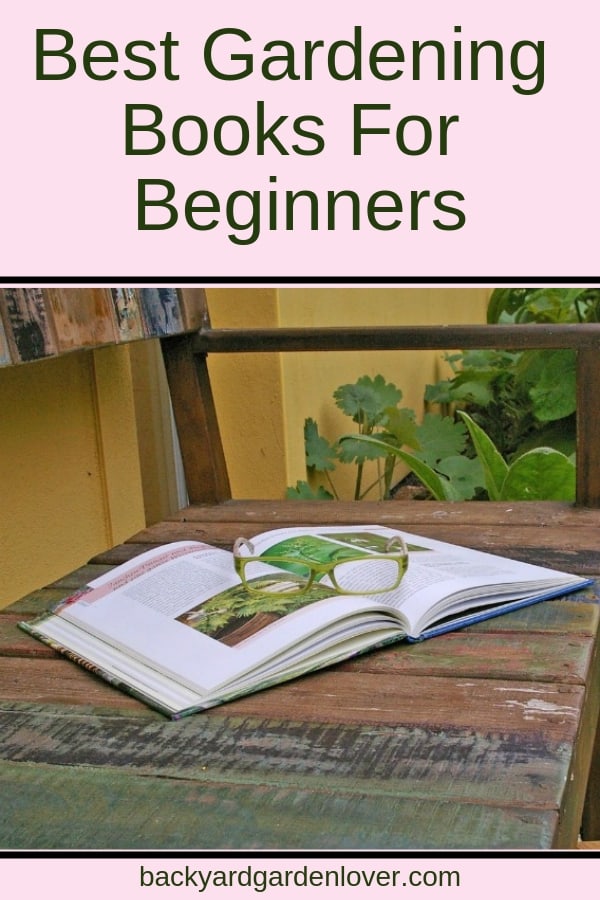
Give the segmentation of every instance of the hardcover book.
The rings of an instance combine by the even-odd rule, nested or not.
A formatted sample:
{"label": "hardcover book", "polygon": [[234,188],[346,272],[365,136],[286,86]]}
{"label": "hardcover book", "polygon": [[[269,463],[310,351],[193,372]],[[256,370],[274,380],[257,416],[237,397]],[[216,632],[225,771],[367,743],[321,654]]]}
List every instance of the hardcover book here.
{"label": "hardcover book", "polygon": [[192,541],[177,542],[152,549],[89,583],[88,587],[37,620],[20,623],[23,629],[174,719],[199,711],[393,642],[424,640],[539,601],[568,594],[590,584],[589,579],[377,526],[341,526],[314,529],[284,528],[236,541],[233,552]]}

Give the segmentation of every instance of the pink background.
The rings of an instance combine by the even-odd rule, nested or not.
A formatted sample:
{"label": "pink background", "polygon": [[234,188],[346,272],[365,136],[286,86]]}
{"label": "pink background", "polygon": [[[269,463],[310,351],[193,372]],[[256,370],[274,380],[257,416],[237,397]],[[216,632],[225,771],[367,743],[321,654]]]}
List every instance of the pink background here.
{"label": "pink background", "polygon": [[[4,127],[2,146],[2,248],[0,278],[23,277],[107,278],[336,277],[539,277],[594,278],[598,250],[598,193],[597,37],[600,14],[598,4],[574,0],[567,7],[542,0],[506,0],[494,5],[476,0],[422,0],[418,3],[305,0],[295,8],[278,0],[223,0],[219,4],[151,3],[146,0],[106,0],[96,8],[75,0],[33,1],[11,6],[0,62]],[[487,74],[477,82],[422,80],[377,81],[367,73],[361,82],[335,82],[320,65],[314,80],[267,82],[258,74],[238,82],[217,81],[205,71],[202,61],[203,40],[218,27],[237,27],[248,31],[259,64],[266,41],[349,40],[355,23],[363,26],[365,46],[390,38],[409,48],[412,39],[454,40],[453,25],[461,24],[463,41],[497,39],[508,49],[518,40],[545,41],[545,87],[535,96],[521,96],[512,89],[510,71],[498,83]],[[210,189],[224,201],[233,189],[270,190],[269,175],[275,175],[280,190],[310,189],[323,196],[327,190],[354,189],[364,199],[377,190],[390,189],[406,198],[412,190],[460,190],[468,222],[461,230],[444,233],[430,224],[436,214],[425,206],[422,226],[415,232],[405,223],[393,231],[375,231],[364,218],[361,230],[354,233],[344,222],[334,231],[309,231],[301,215],[296,231],[270,230],[264,221],[259,239],[248,247],[232,244],[224,217],[213,231],[194,231],[183,221],[183,199],[193,190]],[[209,149],[199,156],[183,156],[168,148],[156,156],[124,156],[124,104],[149,103],[162,107],[167,123],[182,115],[198,115],[211,122],[225,115],[241,115],[251,123],[257,100],[263,100],[272,116],[320,115],[327,147],[318,157],[282,156],[270,149],[261,159],[252,150],[229,158]],[[179,81],[132,82],[120,73],[110,81],[91,82],[80,69],[67,81],[35,81],[35,29],[63,28],[74,34],[76,58],[89,41],[105,39],[122,49],[128,41],[145,39],[157,44],[169,29],[180,43],[175,58]],[[391,103],[392,111],[380,119],[391,127],[404,115],[460,115],[460,123],[450,130],[449,155],[405,156],[398,151],[392,135],[366,138],[364,156],[352,156],[351,124],[353,103]],[[176,184],[180,222],[169,231],[137,231],[137,178],[165,178]]]}
{"label": "pink background", "polygon": [[[218,898],[280,898],[284,895],[288,900],[317,899],[321,897],[370,898],[384,900],[402,895],[408,898],[421,896],[458,897],[462,900],[503,900],[507,897],[543,896],[549,900],[563,898],[594,884],[598,874],[598,858],[580,850],[577,856],[558,858],[520,856],[489,858],[470,858],[426,857],[381,859],[357,856],[344,859],[302,858],[286,859],[284,855],[275,859],[245,858],[206,858],[191,855],[182,858],[100,859],[87,858],[22,860],[10,859],[2,861],[2,879],[9,896],[73,899],[102,900],[107,897],[142,898],[168,896]],[[317,871],[333,870],[345,866],[346,870],[418,872],[444,872],[457,870],[460,874],[460,886],[396,887],[306,887],[269,888],[260,893],[249,887],[232,887],[208,888],[201,894],[195,886],[140,886],[142,869],[171,872],[184,870],[187,864],[191,870],[216,871],[245,870],[249,865],[254,870],[302,870],[304,866]]]}

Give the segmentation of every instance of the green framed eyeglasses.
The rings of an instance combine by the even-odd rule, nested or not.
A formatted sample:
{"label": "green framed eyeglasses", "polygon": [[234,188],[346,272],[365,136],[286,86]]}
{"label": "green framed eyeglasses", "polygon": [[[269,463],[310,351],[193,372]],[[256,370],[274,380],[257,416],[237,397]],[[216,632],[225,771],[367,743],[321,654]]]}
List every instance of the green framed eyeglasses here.
{"label": "green framed eyeglasses", "polygon": [[[323,578],[329,579],[327,586],[333,588],[336,592],[351,595],[370,595],[391,591],[398,587],[408,566],[408,550],[402,536],[393,536],[387,543],[382,553],[358,553],[323,562],[316,561],[300,556],[256,556],[254,546],[250,540],[240,537],[234,542],[233,553],[235,570],[247,590],[254,593],[295,595],[307,592],[314,583],[320,583]],[[273,567],[283,569],[281,574],[273,573]]]}

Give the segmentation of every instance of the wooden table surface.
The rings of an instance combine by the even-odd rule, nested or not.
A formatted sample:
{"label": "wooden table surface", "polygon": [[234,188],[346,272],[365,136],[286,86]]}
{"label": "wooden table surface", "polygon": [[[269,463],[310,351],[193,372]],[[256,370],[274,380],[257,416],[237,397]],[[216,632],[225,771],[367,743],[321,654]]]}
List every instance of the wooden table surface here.
{"label": "wooden table surface", "polygon": [[[510,849],[574,847],[579,833],[600,702],[599,601],[595,587],[563,600],[548,601],[417,645],[399,644],[174,723],[58,655],[17,628],[18,621],[40,613],[102,571],[156,543],[191,537],[228,547],[239,534],[248,536],[281,523],[375,522],[592,576],[600,574],[597,512],[562,506],[421,503],[347,504],[265,503],[187,509],[171,520],[148,529],[51,586],[32,593],[0,613],[0,848],[189,849]],[[589,839],[598,839],[599,750],[595,753],[584,818]]]}

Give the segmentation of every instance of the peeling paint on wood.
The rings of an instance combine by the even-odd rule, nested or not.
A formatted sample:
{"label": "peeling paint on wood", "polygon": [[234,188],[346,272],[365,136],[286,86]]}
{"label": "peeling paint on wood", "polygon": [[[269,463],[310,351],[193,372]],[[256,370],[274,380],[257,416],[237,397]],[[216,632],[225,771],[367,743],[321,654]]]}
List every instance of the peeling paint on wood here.
{"label": "peeling paint on wood", "polygon": [[[186,522],[173,521],[148,529],[42,590],[34,592],[0,614],[0,792],[11,817],[0,825],[0,845],[8,847],[240,848],[530,848],[576,846],[600,703],[599,608],[597,589],[531,607],[415,646],[397,644],[179,722],[171,722],[25,635],[15,626],[20,618],[41,613],[100,572],[141,552],[156,541],[191,535],[226,545],[239,534],[270,527],[300,512],[304,504],[234,503],[185,511]],[[536,503],[502,512],[489,504],[469,504],[470,526],[462,506],[392,502],[368,518],[473,546],[502,541],[524,557],[548,565],[561,554],[578,570],[600,572],[594,516],[553,504],[540,550],[540,521]],[[593,840],[600,828],[597,800],[592,792],[583,817],[586,836]],[[344,503],[318,512],[339,521]],[[597,749],[590,782],[593,793],[600,765]]]}

